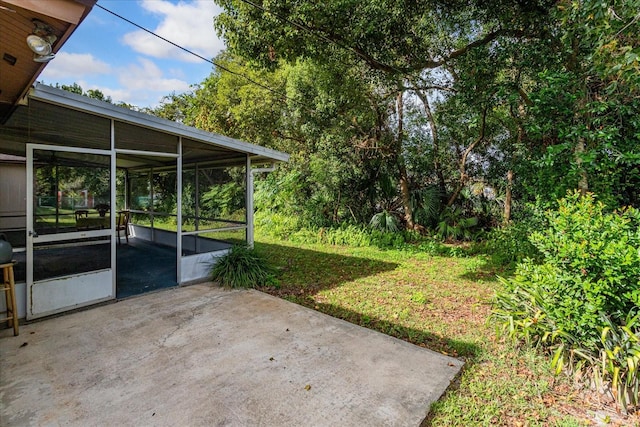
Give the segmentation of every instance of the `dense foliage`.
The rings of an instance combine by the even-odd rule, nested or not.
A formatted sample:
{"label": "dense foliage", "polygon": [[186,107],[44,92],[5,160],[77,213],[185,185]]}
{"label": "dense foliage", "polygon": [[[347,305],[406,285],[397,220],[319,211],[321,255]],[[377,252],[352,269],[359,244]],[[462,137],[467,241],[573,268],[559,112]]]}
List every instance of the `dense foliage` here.
{"label": "dense foliage", "polygon": [[[344,222],[436,233],[444,240],[477,239],[486,231],[524,214],[531,203],[549,208],[570,189],[595,192],[609,207],[639,204],[636,188],[640,183],[639,118],[640,62],[638,0],[565,2],[544,0],[472,2],[422,0],[417,2],[349,1],[308,2],[219,0],[224,12],[214,20],[229,49],[214,60],[220,66],[190,93],[168,95],[164,103],[150,113],[288,152],[293,159],[265,181],[256,204],[284,214],[300,217],[303,225],[313,227],[334,226]],[[79,85],[61,88],[112,103],[111,99],[95,89],[85,93]]]}
{"label": "dense foliage", "polygon": [[615,212],[606,211],[603,202],[596,202],[592,194],[581,196],[576,192],[561,200],[558,209],[547,213],[548,228],[532,233],[530,240],[543,255],[542,263],[526,260],[518,265],[514,279],[501,279],[505,289],[497,294],[495,317],[501,321],[506,331],[517,339],[541,346],[555,352],[554,363],[559,370],[566,366],[571,370],[590,373],[586,378],[600,382],[611,380],[615,394],[625,408],[628,400],[637,405],[640,380],[638,369],[640,358],[640,211],[630,208]]}
{"label": "dense foliage", "polygon": [[570,189],[595,192],[608,206],[639,205],[635,188],[640,182],[638,86],[637,0],[625,0],[611,4],[593,1],[567,2],[542,1],[442,2],[435,0],[417,2],[355,1],[304,2],[219,0],[224,11],[215,22],[229,49],[214,60],[222,66],[190,93],[170,96],[155,114],[291,153],[292,159],[262,184],[264,191],[258,195],[257,206],[297,217],[308,227],[334,226],[344,222],[391,226],[435,233],[445,240],[476,239],[485,231],[523,214],[530,203],[549,208]]}

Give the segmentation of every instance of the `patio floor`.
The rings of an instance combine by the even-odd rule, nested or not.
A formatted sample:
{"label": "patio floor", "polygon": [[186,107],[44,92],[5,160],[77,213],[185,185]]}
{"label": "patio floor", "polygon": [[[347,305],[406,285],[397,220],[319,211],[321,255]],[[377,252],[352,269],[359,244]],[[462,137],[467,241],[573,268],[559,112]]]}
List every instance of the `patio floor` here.
{"label": "patio floor", "polygon": [[132,426],[418,426],[426,416],[431,403],[440,397],[463,365],[460,361],[253,290],[229,291],[207,284],[169,289],[22,326],[18,337],[13,337],[9,329],[0,330],[0,422],[2,426],[49,425],[91,426],[108,425]]}

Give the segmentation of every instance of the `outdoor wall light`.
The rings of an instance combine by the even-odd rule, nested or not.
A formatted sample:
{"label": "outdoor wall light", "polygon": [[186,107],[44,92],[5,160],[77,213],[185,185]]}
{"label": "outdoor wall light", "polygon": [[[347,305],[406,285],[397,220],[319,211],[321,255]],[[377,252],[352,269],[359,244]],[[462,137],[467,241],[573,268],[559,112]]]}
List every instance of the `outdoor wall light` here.
{"label": "outdoor wall light", "polygon": [[52,45],[58,38],[53,34],[53,30],[49,25],[39,20],[35,19],[33,20],[34,28],[33,33],[27,36],[26,41],[28,46],[34,53],[33,61],[38,62],[48,62],[56,56],[52,51]]}

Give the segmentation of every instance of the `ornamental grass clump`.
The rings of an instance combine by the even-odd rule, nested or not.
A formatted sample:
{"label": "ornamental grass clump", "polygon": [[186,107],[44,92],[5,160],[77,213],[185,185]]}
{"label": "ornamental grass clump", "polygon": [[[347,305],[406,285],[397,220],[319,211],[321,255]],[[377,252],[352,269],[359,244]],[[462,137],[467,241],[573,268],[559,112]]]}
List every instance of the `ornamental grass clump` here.
{"label": "ornamental grass clump", "polygon": [[559,201],[559,209],[547,213],[548,228],[531,234],[530,241],[542,253],[542,260],[538,262],[528,259],[518,264],[513,279],[499,278],[504,288],[496,294],[493,316],[502,327],[503,331],[516,340],[541,348],[552,356],[552,364],[558,374],[565,370],[588,384],[609,392],[617,401],[623,411],[638,406],[640,347],[640,211],[630,208],[617,212],[610,212],[590,194],[574,193]]}
{"label": "ornamental grass clump", "polygon": [[271,281],[273,277],[271,270],[264,259],[253,249],[240,245],[236,245],[231,248],[228,253],[218,259],[211,265],[210,276],[211,280],[217,282],[223,286],[233,288],[251,288],[264,285]]}

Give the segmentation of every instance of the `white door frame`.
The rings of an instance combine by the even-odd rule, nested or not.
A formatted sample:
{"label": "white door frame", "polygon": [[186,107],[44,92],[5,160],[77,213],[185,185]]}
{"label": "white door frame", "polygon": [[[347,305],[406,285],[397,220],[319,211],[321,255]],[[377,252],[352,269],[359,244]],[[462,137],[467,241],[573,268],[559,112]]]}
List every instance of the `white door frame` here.
{"label": "white door frame", "polygon": [[[26,316],[27,320],[46,316],[105,301],[114,299],[116,286],[116,261],[115,216],[113,210],[115,206],[116,180],[116,156],[114,150],[104,150],[35,144],[27,144],[27,183],[26,187],[27,197],[26,209],[27,213],[26,296]],[[112,213],[110,217],[110,229],[87,231],[79,231],[39,236],[35,233],[34,220],[34,172],[33,168],[34,150],[42,150],[101,155],[110,156],[110,180]],[[34,239],[40,242],[60,242],[66,240],[96,237],[110,236],[111,269],[105,270],[99,270],[95,272],[83,273],[35,282],[33,273]],[[54,293],[58,290],[53,306],[40,307],[39,295],[34,298],[34,291],[41,289],[38,285],[46,286],[47,290]]]}

